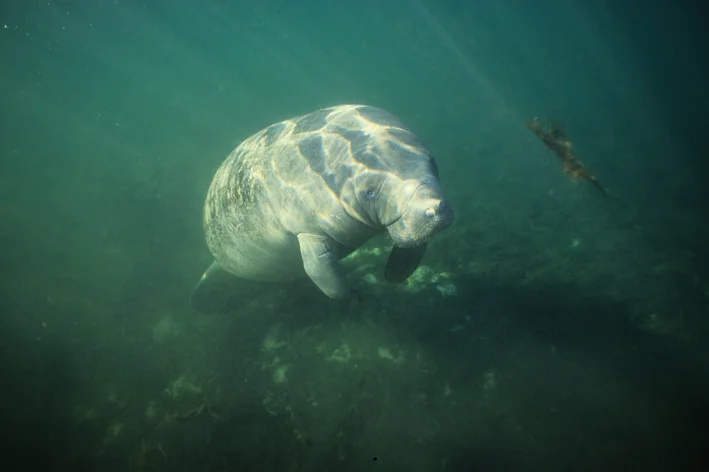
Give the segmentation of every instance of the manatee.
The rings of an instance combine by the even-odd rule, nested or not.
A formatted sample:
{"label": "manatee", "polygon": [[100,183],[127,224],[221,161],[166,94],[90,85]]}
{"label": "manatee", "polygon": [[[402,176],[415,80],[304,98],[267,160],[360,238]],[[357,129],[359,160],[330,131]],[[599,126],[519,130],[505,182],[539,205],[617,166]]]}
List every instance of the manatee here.
{"label": "manatee", "polygon": [[339,261],[376,235],[387,232],[393,242],[384,273],[386,281],[397,283],[405,281],[418,267],[430,238],[454,223],[454,210],[442,191],[435,160],[422,141],[397,118],[385,110],[365,105],[342,105],[323,109],[271,125],[248,138],[232,151],[218,169],[208,190],[204,207],[203,222],[207,245],[215,260],[202,277],[191,296],[192,307],[202,313],[224,311],[240,299],[237,281],[259,284],[288,281],[307,276],[329,298],[342,298],[351,293]]}

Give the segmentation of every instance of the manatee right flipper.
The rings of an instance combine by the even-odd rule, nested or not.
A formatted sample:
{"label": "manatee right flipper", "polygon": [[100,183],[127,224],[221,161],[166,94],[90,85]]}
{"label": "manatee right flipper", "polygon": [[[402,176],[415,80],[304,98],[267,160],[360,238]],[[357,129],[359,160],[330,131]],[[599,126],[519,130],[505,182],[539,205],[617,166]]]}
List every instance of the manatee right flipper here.
{"label": "manatee right flipper", "polygon": [[253,299],[260,291],[262,284],[240,278],[226,271],[215,260],[203,275],[190,296],[190,303],[193,309],[203,314],[226,313],[234,310],[246,304]]}
{"label": "manatee right flipper", "polygon": [[418,267],[426,251],[426,244],[411,248],[407,248],[394,246],[391,251],[385,269],[385,280],[391,283],[398,284],[403,282],[411,276]]}
{"label": "manatee right flipper", "polygon": [[346,278],[338,262],[341,251],[341,246],[329,237],[315,234],[301,233],[298,238],[304,269],[306,273],[315,284],[330,298],[342,298],[349,294]]}

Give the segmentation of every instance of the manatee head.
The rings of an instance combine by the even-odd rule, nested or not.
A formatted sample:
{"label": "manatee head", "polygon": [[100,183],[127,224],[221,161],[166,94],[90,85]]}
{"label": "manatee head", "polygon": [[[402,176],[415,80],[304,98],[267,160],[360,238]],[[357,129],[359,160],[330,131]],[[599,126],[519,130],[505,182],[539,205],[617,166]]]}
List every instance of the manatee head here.
{"label": "manatee head", "polygon": [[382,146],[379,156],[384,168],[367,172],[357,178],[358,208],[364,209],[367,219],[380,227],[384,227],[393,240],[395,246],[411,248],[423,245],[435,235],[452,224],[454,220],[453,208],[444,196],[438,178],[438,171],[434,160],[422,144],[402,146],[396,145]]}
{"label": "manatee head", "polygon": [[451,225],[454,220],[454,214],[452,206],[446,200],[441,191],[437,180],[429,180],[422,182],[406,182],[400,191],[401,197],[396,197],[404,200],[404,204],[398,207],[399,217],[393,220],[386,228],[395,245],[401,247],[415,247],[424,244],[433,236]]}

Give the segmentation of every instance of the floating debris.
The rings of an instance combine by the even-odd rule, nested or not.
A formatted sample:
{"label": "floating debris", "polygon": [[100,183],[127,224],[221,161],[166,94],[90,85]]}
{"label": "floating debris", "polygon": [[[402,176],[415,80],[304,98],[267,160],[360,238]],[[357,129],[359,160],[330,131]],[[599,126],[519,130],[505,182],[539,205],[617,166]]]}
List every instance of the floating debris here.
{"label": "floating debris", "polygon": [[589,181],[601,192],[604,197],[607,197],[607,192],[601,185],[593,174],[589,172],[574,153],[572,149],[572,142],[566,135],[562,127],[550,121],[545,127],[536,116],[534,119],[524,124],[543,141],[545,145],[554,151],[562,161],[563,169],[565,173],[574,179],[583,179]]}

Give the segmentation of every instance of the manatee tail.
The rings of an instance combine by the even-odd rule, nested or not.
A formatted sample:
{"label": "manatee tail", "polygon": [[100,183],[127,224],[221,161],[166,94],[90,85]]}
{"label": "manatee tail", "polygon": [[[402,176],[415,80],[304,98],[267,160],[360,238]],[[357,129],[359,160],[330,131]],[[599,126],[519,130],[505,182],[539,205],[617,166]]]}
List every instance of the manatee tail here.
{"label": "manatee tail", "polygon": [[215,261],[207,269],[194,289],[190,297],[190,303],[193,309],[202,314],[208,314],[227,313],[235,310],[253,300],[263,289],[263,284],[242,279],[226,271]]}

